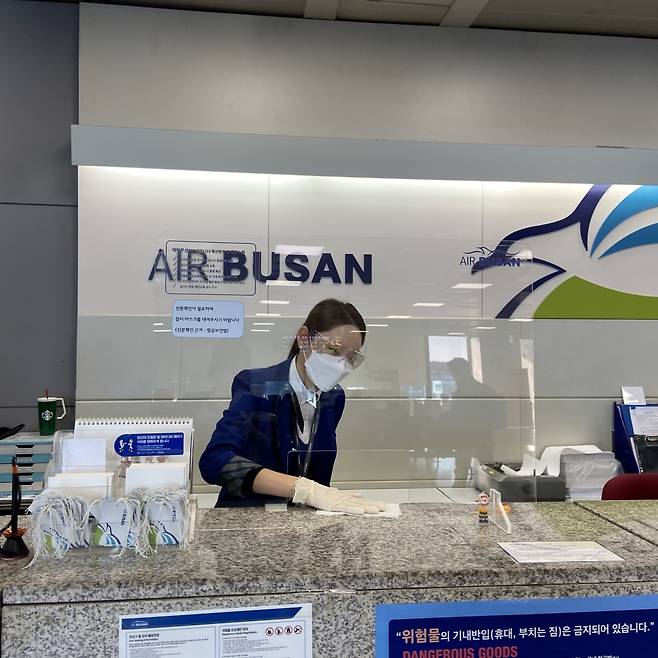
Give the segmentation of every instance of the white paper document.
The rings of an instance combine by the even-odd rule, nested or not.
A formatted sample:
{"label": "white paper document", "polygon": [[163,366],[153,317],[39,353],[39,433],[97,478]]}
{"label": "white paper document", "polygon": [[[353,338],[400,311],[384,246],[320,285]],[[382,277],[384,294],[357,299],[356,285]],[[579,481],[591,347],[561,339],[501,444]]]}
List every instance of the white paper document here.
{"label": "white paper document", "polygon": [[[355,516],[358,518],[398,518],[401,516],[401,512],[399,503],[386,503],[384,511],[376,513],[359,515],[349,515],[350,516]],[[335,512],[319,510],[315,514],[325,516],[334,516],[347,515],[349,514],[342,512]]]}
{"label": "white paper document", "polygon": [[642,386],[622,386],[621,390],[622,392],[623,403],[627,405],[633,404],[642,405],[646,404],[645,392]]}
{"label": "white paper document", "polygon": [[552,563],[575,562],[594,562],[623,561],[623,559],[594,541],[552,541],[547,542],[498,542],[498,545],[519,563]]}
{"label": "white paper document", "polygon": [[658,407],[650,406],[641,406],[630,409],[630,415],[633,427],[633,433],[641,435],[658,435]]}
{"label": "white paper document", "polygon": [[121,617],[119,625],[119,658],[312,658],[312,608],[311,603],[234,609],[181,612]]}

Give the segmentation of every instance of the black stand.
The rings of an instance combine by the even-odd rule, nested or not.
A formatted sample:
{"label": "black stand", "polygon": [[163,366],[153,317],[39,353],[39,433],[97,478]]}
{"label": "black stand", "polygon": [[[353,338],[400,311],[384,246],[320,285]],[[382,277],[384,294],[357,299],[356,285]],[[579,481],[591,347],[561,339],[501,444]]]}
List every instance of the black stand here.
{"label": "black stand", "polygon": [[16,534],[9,529],[8,529],[3,533],[6,538],[4,545],[0,549],[0,558],[9,559],[19,559],[29,555],[29,550],[22,537],[25,531],[25,528],[18,528]]}
{"label": "black stand", "polygon": [[2,530],[2,534],[7,538],[4,544],[0,549],[0,558],[11,559],[19,559],[29,555],[29,550],[22,537],[25,533],[25,528],[18,527],[18,516],[20,512],[21,496],[21,488],[17,461],[17,457],[13,457],[12,462],[12,501],[11,518],[10,523]]}

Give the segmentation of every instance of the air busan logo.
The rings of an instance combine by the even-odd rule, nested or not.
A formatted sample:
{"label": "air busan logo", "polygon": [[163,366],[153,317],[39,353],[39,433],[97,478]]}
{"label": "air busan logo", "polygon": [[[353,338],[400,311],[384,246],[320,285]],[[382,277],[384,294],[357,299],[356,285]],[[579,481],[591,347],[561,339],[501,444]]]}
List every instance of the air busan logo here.
{"label": "air busan logo", "polygon": [[128,627],[131,628],[138,628],[147,627],[149,626],[149,622],[145,620],[139,619],[137,620],[132,620],[128,623]]}
{"label": "air busan logo", "polygon": [[504,267],[508,266],[515,267],[520,267],[522,262],[521,258],[516,258],[520,252],[509,253],[499,253],[484,246],[480,246],[473,250],[464,252],[460,260],[460,266],[474,267],[477,264],[489,267],[497,266],[498,267]]}
{"label": "air busan logo", "polygon": [[246,295],[255,295],[257,283],[297,286],[307,283],[316,284],[327,281],[336,285],[373,284],[373,254],[357,254],[348,253],[337,255],[324,251],[322,247],[310,248],[307,253],[296,252],[294,247],[288,247],[284,250],[264,254],[252,243],[238,243],[183,241],[168,241],[164,249],[160,248],[155,255],[148,277],[149,281],[164,280],[166,293]]}
{"label": "air busan logo", "polygon": [[[471,266],[471,274],[480,276],[500,261],[522,252],[510,250],[527,244],[522,261],[531,267],[537,278],[514,294],[497,313],[497,318],[511,318],[520,306],[527,300],[534,318],[641,319],[658,319],[658,288],[656,284],[656,247],[658,243],[658,186],[639,186],[628,192],[627,185],[616,189],[610,185],[598,184],[590,187],[568,215],[547,223],[530,225],[516,230],[503,237],[494,250],[482,260],[478,259]],[[571,232],[569,240],[562,238],[559,243],[546,241],[545,237],[564,232]]]}

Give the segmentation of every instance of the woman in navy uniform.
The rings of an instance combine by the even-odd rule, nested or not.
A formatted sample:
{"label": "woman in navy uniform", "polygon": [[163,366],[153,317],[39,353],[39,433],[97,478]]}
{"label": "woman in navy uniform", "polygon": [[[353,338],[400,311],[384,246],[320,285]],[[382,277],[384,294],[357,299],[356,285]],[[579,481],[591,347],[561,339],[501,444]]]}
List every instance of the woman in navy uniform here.
{"label": "woman in navy uniform", "polygon": [[210,441],[200,459],[200,472],[207,482],[222,486],[216,506],[243,506],[288,499],[320,509],[358,514],[383,511],[384,505],[331,487],[330,483],[336,452],[336,430],[345,406],[345,393],[338,383],[364,361],[362,349],[366,333],[366,325],[361,315],[352,304],[327,298],[316,305],[298,331],[287,359],[270,367],[242,371],[233,379],[231,403],[217,424]]}

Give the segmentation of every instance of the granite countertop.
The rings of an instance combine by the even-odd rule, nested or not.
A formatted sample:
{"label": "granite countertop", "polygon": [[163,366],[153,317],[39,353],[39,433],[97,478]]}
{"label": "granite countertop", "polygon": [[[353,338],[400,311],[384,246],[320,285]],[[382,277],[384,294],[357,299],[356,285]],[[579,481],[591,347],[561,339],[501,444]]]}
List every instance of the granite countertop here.
{"label": "granite countertop", "polygon": [[631,500],[623,501],[580,501],[576,503],[581,507],[618,526],[658,546],[658,501],[652,500]]}
{"label": "granite countertop", "polygon": [[[271,513],[260,508],[203,510],[198,512],[196,537],[190,549],[163,548],[147,560],[128,552],[117,560],[103,549],[69,551],[63,560],[47,560],[23,570],[26,561],[0,563],[3,605],[10,604],[135,599],[156,599],[210,595],[256,594],[313,591],[511,585],[598,583],[658,581],[658,558],[654,545],[581,507],[568,503],[513,504],[513,535],[507,535],[491,523],[480,527],[475,505],[433,503],[403,505],[400,519],[316,515],[310,508]],[[497,545],[498,541],[595,540],[623,558],[624,562],[574,563],[519,565]]]}

